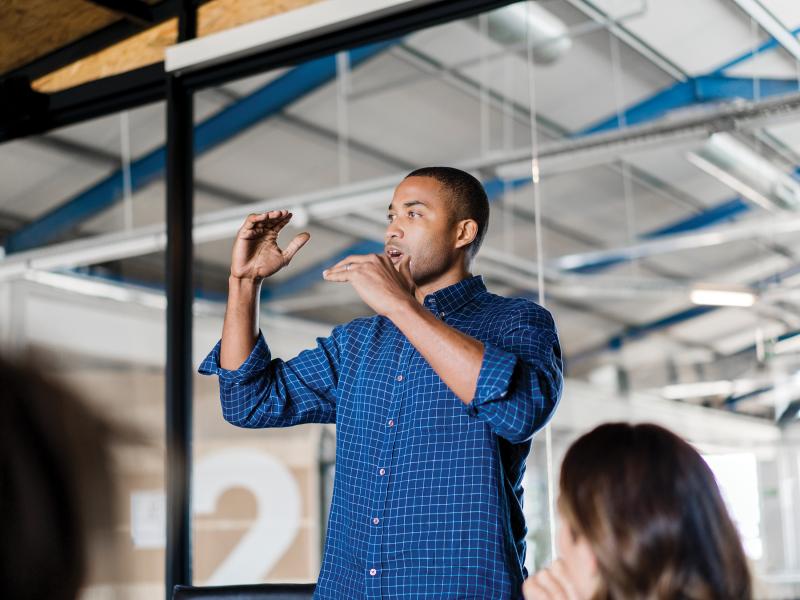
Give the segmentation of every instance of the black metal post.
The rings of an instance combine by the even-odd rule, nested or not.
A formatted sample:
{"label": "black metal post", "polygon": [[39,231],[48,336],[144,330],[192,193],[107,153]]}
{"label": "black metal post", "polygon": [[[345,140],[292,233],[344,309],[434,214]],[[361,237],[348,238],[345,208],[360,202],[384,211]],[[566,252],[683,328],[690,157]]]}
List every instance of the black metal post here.
{"label": "black metal post", "polygon": [[[167,80],[167,162],[166,166],[167,214],[166,290],[167,294],[166,434],[166,458],[165,473],[167,508],[167,538],[165,562],[165,598],[170,600],[176,584],[190,585],[192,580],[191,492],[192,458],[192,318],[193,286],[192,277],[193,255],[192,227],[193,217],[193,94],[179,75],[168,75]],[[194,37],[196,32],[196,10],[193,0],[183,0],[179,11],[179,42]]]}

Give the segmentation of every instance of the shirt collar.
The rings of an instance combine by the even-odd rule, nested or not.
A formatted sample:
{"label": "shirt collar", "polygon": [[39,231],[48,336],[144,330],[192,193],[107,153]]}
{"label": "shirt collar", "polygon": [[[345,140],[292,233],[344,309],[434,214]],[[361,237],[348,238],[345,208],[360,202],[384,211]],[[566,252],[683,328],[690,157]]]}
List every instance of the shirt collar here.
{"label": "shirt collar", "polygon": [[441,289],[426,296],[424,300],[424,306],[438,313],[443,313],[448,314],[457,310],[474,298],[478,294],[487,291],[481,275],[466,278],[457,283]]}

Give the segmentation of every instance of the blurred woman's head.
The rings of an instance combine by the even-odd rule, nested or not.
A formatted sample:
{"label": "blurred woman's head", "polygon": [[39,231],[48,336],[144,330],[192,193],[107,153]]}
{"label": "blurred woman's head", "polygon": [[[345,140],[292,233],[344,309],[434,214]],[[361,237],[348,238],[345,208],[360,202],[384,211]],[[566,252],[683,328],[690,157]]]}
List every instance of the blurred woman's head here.
{"label": "blurred woman's head", "polygon": [[0,519],[0,587],[3,597],[30,600],[73,600],[84,583],[87,572],[87,546],[94,535],[110,531],[112,524],[112,492],[110,443],[117,436],[117,429],[95,414],[83,401],[31,361],[12,361],[0,356]]}
{"label": "blurred woman's head", "polygon": [[712,472],[700,455],[684,440],[663,428],[652,424],[634,425],[615,423],[600,426],[577,440],[566,453],[561,469],[559,507],[562,523],[559,539],[560,554],[568,575],[582,597],[598,599],[743,599],[751,597],[751,582],[747,564],[737,532],[728,514]]}

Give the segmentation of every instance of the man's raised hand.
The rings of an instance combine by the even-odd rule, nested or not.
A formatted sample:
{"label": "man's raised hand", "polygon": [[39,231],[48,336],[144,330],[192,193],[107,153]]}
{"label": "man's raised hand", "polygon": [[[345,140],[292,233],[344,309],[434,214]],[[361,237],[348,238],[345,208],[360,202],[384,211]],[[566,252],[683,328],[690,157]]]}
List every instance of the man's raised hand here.
{"label": "man's raised hand", "polygon": [[290,220],[293,214],[286,210],[276,210],[269,212],[249,215],[239,230],[233,246],[231,266],[231,276],[238,279],[248,279],[259,281],[275,273],[288,264],[296,253],[311,237],[307,232],[299,233],[282,251],[277,242],[279,232]]}
{"label": "man's raised hand", "polygon": [[351,255],[323,272],[323,279],[333,282],[347,282],[351,284],[364,302],[378,314],[388,316],[404,302],[409,301],[415,302],[415,285],[410,269],[410,257],[404,256],[398,264],[394,265],[387,256],[380,254],[371,254],[367,255]]}

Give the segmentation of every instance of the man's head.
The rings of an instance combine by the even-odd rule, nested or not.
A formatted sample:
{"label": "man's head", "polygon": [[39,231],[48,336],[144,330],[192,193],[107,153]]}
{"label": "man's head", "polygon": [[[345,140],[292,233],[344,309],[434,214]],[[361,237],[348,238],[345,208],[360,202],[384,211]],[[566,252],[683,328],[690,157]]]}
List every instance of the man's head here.
{"label": "man's head", "polygon": [[480,247],[488,225],[489,207],[487,196],[480,182],[466,172],[450,167],[425,167],[411,172],[396,189],[388,214],[389,222],[386,233],[386,252],[396,264],[405,254],[411,258],[410,268],[415,280],[419,285],[432,281],[450,269],[462,265],[467,266]]}

